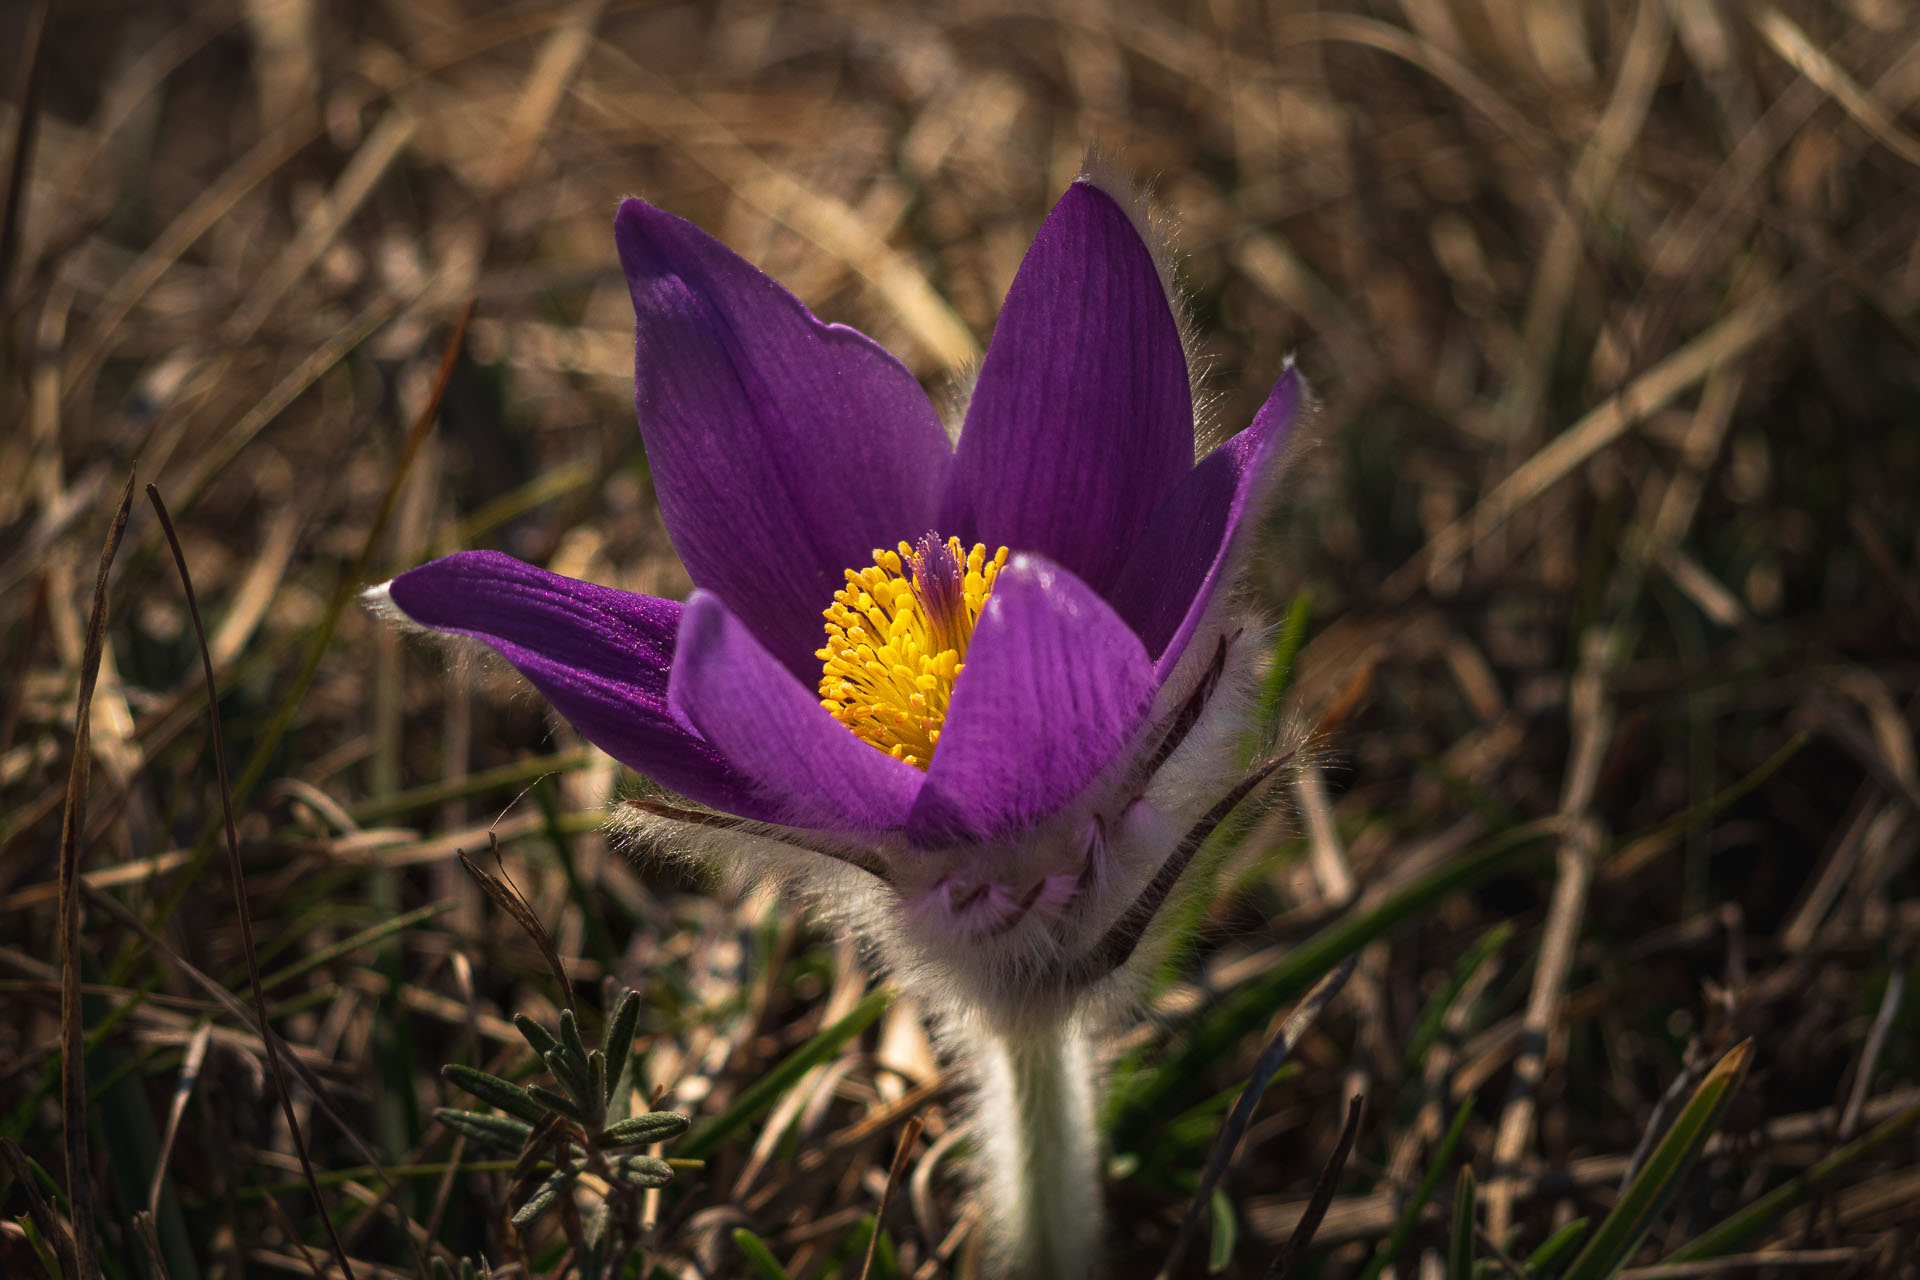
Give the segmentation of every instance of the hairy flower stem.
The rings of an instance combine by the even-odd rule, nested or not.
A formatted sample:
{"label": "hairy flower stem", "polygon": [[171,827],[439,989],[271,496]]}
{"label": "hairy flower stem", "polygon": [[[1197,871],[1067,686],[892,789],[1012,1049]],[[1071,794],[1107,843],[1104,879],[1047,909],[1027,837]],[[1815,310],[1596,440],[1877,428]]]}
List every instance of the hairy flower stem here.
{"label": "hairy flower stem", "polygon": [[1093,1054],[1085,1031],[1074,1022],[1038,1027],[982,1029],[975,1037],[975,1060],[979,1071],[978,1124],[981,1146],[977,1176],[989,1275],[1006,1280],[1085,1280],[1092,1272],[1103,1227]]}

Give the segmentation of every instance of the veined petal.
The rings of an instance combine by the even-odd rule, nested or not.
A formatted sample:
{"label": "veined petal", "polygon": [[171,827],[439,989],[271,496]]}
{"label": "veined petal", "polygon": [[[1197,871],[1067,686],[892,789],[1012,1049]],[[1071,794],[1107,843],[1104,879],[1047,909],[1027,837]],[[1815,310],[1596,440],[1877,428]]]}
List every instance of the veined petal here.
{"label": "veined petal", "polygon": [[1302,394],[1301,379],[1291,367],[1281,377],[1250,425],[1208,455],[1180,484],[1153,515],[1132,550],[1111,594],[1115,606],[1143,641],[1162,680],[1172,671],[1221,585],[1228,580],[1242,526],[1263,509],[1262,496],[1274,478],[1274,464],[1283,449],[1297,415]]}
{"label": "veined petal", "polygon": [[1105,594],[1141,527],[1193,464],[1193,415],[1186,362],[1176,322],[1152,256],[1125,210],[1107,193],[1082,180],[1069,188],[1042,226],[1009,291],[970,401],[938,527],[963,539],[1042,553]]}
{"label": "veined petal", "polygon": [[582,735],[620,762],[673,790],[713,807],[752,816],[756,809],[744,785],[712,747],[671,715],[667,707],[668,674],[683,607],[678,603],[563,577],[494,551],[471,551],[445,557],[400,574],[386,588],[392,603],[415,624],[484,641],[521,672]]}
{"label": "veined petal", "polygon": [[904,822],[924,779],[919,771],[858,739],[823,708],[817,697],[784,668],[714,594],[697,590],[684,608],[668,694],[669,706],[703,735],[753,791],[762,814],[787,825],[839,832],[863,832],[896,829]]}
{"label": "veined petal", "polygon": [[846,326],[823,324],[780,285],[688,222],[630,198],[616,216],[616,238],[636,313],[636,407],[661,510],[674,543],[696,585],[716,594],[788,671],[806,680],[814,667],[824,609],[848,568],[869,562],[872,552],[932,527],[951,462],[951,446],[928,400],[909,370],[865,336]]}
{"label": "veined petal", "polygon": [[1004,837],[1048,817],[1094,781],[1135,734],[1154,692],[1152,663],[1132,630],[1090,587],[1067,570],[1038,556],[1020,555],[1003,568],[977,624],[927,778],[906,827],[908,839],[923,846]]}

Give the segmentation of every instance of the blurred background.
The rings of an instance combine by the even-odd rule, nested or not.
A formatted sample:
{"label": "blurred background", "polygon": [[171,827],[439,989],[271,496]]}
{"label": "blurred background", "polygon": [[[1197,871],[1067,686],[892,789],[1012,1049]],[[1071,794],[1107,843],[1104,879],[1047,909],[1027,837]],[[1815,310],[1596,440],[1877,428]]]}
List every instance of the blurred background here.
{"label": "blurred background", "polygon": [[[454,860],[497,847],[594,1027],[618,983],[641,992],[639,1082],[695,1119],[703,1164],[648,1201],[647,1275],[857,1275],[904,1124],[919,1117],[873,1275],[973,1275],[951,1080],[910,1006],[865,998],[866,970],[777,896],[725,891],[603,833],[620,777],[504,669],[461,667],[376,625],[355,593],[435,553],[492,546],[571,575],[673,597],[690,588],[661,526],[631,408],[632,318],[609,233],[618,198],[634,193],[701,224],[831,318],[871,332],[934,389],[977,359],[1031,234],[1094,146],[1148,186],[1170,224],[1208,373],[1210,441],[1242,426],[1292,356],[1322,403],[1253,563],[1249,604],[1284,623],[1270,687],[1318,746],[1280,808],[1222,834],[1149,993],[1149,1015],[1110,1045],[1114,1276],[1153,1275],[1199,1187],[1200,1233],[1176,1273],[1260,1277],[1299,1221],[1355,1093],[1368,1111],[1301,1275],[1438,1274],[1457,1166],[1481,1179],[1481,1257],[1523,1260],[1576,1218],[1596,1219],[1716,1059],[1752,1036],[1749,1071],[1637,1261],[1645,1265],[1734,1220],[1707,1254],[1828,1276],[1916,1275],[1920,786],[1920,20],[1897,0],[1547,4],[1502,0],[995,5],[239,0],[10,2],[0,7],[0,654],[0,1132],[21,1154],[0,1176],[0,1272],[31,1277],[59,1264],[47,1222],[80,1224],[115,1278],[322,1272],[336,1237],[359,1275],[417,1274],[427,1255],[554,1272],[564,1234],[506,1227],[512,1162],[437,1125],[443,1063],[531,1064],[510,1015],[553,1016],[563,996],[533,940]],[[273,1021],[308,1079],[292,1093],[326,1213],[314,1207],[256,1030],[214,991],[249,991],[196,636],[159,522],[138,498],[109,578],[74,855],[87,887],[61,895],[61,835],[100,551],[129,472],[169,506],[207,625],[256,961]],[[1363,943],[1359,972],[1263,1100],[1217,1190],[1199,1180],[1225,1115],[1308,971]],[[84,999],[62,1020],[58,923],[71,903]],[[60,1075],[62,1036],[86,1040],[82,1091]]]}

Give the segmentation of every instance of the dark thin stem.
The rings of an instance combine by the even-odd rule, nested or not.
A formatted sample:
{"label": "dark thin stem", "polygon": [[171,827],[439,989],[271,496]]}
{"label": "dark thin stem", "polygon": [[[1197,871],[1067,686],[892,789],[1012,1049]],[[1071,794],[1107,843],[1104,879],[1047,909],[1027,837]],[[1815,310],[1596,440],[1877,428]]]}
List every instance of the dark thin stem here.
{"label": "dark thin stem", "polygon": [[1203,1208],[1208,1205],[1215,1186],[1226,1171],[1269,1083],[1297,1044],[1351,977],[1358,957],[1350,954],[1339,966],[1322,977],[1290,1013],[1261,1056],[1219,1134],[1174,1241],[1158,1273],[1158,1280],[1166,1280],[1173,1275],[1185,1252]]}
{"label": "dark thin stem", "polygon": [[178,571],[201,655],[209,709],[210,729],[230,864],[230,874],[255,1013],[260,1025],[267,1060],[313,1204],[327,1231],[337,1264],[347,1280],[353,1280],[354,1272],[317,1183],[307,1143],[297,1117],[275,1037],[271,1032],[258,964],[233,811],[215,675],[194,588],[179,540],[156,485],[149,483],[145,490],[160,522]]}
{"label": "dark thin stem", "polygon": [[1089,986],[1126,964],[1194,856],[1223,820],[1254,790],[1292,757],[1288,751],[1258,767],[1211,808],[1188,832],[1160,868],[1153,879],[1093,948],[1067,974],[1069,988]]}
{"label": "dark thin stem", "polygon": [[79,867],[85,824],[85,803],[90,770],[91,709],[104,649],[109,573],[129,519],[135,480],[130,473],[100,556],[77,693],[73,753],[63,807],[58,869],[60,909],[58,939],[61,968],[61,1097],[68,1186],[79,1280],[99,1280],[101,1272],[93,1237],[93,1200],[88,1145],[83,1012],[80,989],[81,881]]}
{"label": "dark thin stem", "polygon": [[1342,1172],[1351,1153],[1364,1112],[1365,1095],[1357,1094],[1350,1100],[1347,1118],[1334,1152],[1323,1169],[1308,1206],[1285,1245],[1274,1258],[1265,1274],[1265,1280],[1286,1280],[1311,1243],[1332,1200]]}

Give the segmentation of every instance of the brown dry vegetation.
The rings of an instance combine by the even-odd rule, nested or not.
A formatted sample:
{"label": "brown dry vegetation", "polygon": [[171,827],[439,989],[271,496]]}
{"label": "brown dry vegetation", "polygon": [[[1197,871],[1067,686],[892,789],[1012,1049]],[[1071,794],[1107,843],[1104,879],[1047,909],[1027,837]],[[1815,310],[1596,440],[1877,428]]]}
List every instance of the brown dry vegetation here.
{"label": "brown dry vegetation", "polygon": [[[1747,1275],[1915,1275],[1920,1249],[1920,1026],[1910,985],[1920,929],[1920,348],[1920,23],[1897,1],[1648,0],[1578,7],[1486,0],[1012,6],[612,2],[16,0],[0,10],[0,155],[15,156],[0,244],[0,1130],[41,1173],[0,1170],[0,1273],[36,1275],[74,1224],[113,1277],[307,1273],[330,1255],[253,1023],[211,990],[249,996],[194,631],[153,510],[137,501],[111,574],[74,861],[86,884],[61,898],[62,829],[98,556],[127,473],[157,485],[176,518],[211,640],[254,946],[274,1025],[322,1098],[295,1081],[292,1109],[355,1275],[412,1274],[425,1252],[511,1261],[504,1166],[434,1123],[447,1061],[507,1068],[527,1056],[509,1014],[552,1015],[559,995],[530,940],[453,861],[498,834],[504,864],[554,938],[591,1024],[611,981],[642,992],[642,1081],[706,1122],[861,1002],[865,972],[773,897],[717,895],[601,834],[617,773],[501,670],[455,669],[363,616],[352,592],[444,549],[494,546],[573,575],[674,596],[688,588],[655,509],[630,403],[631,320],[609,233],[617,198],[639,193],[715,232],[827,315],[872,332],[933,386],[976,357],[1028,238],[1093,143],[1152,184],[1177,233],[1220,427],[1238,427],[1293,353],[1324,403],[1254,567],[1253,594],[1274,614],[1311,599],[1289,707],[1325,747],[1288,809],[1236,832],[1144,1023],[1115,1041],[1113,1275],[1153,1274],[1229,1105],[1300,984],[1284,964],[1309,937],[1366,941],[1357,974],[1262,1103],[1182,1274],[1261,1275],[1296,1223],[1356,1090],[1369,1110],[1307,1266],[1353,1276],[1391,1228],[1462,1102],[1465,1132],[1397,1266],[1439,1265],[1455,1165],[1475,1168],[1490,1275],[1612,1202],[1634,1151],[1729,1046],[1753,1037],[1751,1068],[1713,1143],[1637,1258],[1648,1264],[1840,1151],[1848,1160],[1718,1251]],[[911,1009],[897,1004],[721,1137],[656,1203],[655,1275],[746,1275],[745,1228],[794,1276],[855,1275],[896,1143],[918,1116],[877,1275],[968,1275],[950,1090]],[[1515,830],[1541,837],[1444,896],[1417,883]],[[422,417],[465,301],[474,314],[437,415]],[[1418,906],[1395,926],[1329,934],[1394,901]],[[559,1261],[552,1222],[524,1242],[536,1272]],[[60,1068],[83,1034],[85,1078]]]}

